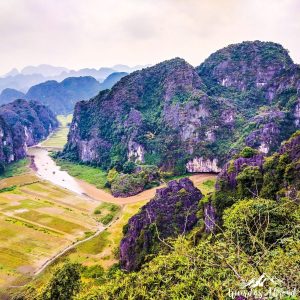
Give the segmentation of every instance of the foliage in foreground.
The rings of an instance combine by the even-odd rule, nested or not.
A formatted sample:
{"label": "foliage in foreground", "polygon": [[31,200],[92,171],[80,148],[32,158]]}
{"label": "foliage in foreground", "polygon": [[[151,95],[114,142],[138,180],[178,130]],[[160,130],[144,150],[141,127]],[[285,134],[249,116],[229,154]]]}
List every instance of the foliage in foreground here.
{"label": "foliage in foreground", "polygon": [[[299,235],[300,213],[299,204],[288,199],[283,199],[278,202],[259,198],[240,201],[224,211],[223,228],[219,228],[218,233],[207,236],[202,230],[201,223],[188,237],[180,236],[175,240],[165,240],[170,252],[162,252],[137,272],[126,273],[116,267],[107,272],[97,268],[87,271],[83,271],[81,275],[84,280],[79,293],[77,284],[73,286],[76,300],[126,299],[205,299],[209,300],[218,299],[230,299],[230,291],[241,293],[247,291],[245,285],[253,280],[264,279],[266,284],[262,287],[251,286],[251,292],[266,293],[266,299],[285,299],[284,294],[295,289],[299,291],[300,285],[300,244]],[[65,267],[59,272],[55,273],[45,289],[48,292],[60,282],[67,282]],[[279,290],[283,295],[272,298],[268,294],[270,288]]]}

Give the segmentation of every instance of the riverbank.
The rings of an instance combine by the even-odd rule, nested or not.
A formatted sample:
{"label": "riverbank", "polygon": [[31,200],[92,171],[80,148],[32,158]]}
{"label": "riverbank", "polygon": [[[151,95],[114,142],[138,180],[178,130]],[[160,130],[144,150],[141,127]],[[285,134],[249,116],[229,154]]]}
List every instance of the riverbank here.
{"label": "riverbank", "polygon": [[[139,202],[142,201],[153,198],[155,195],[157,187],[152,188],[144,191],[136,195],[128,197],[114,197],[113,195],[102,189],[98,189],[93,185],[82,180],[80,180],[69,175],[66,171],[62,171],[61,169],[49,155],[49,152],[45,149],[38,147],[33,147],[28,150],[29,155],[34,156],[34,164],[37,169],[37,175],[44,180],[47,180],[54,184],[58,185],[62,187],[70,190],[81,195],[84,195],[96,200],[113,203],[121,205]],[[189,176],[189,177],[193,182],[195,186],[198,186],[205,181],[215,179],[216,175],[212,174],[197,174]],[[159,187],[165,186],[164,184]]]}

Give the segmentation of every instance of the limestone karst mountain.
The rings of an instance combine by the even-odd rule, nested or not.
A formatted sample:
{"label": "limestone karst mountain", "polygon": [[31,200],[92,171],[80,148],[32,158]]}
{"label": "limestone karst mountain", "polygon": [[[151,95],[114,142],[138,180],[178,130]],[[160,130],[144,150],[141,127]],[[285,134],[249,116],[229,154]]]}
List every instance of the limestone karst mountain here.
{"label": "limestone karst mountain", "polygon": [[68,143],[64,152],[65,157],[93,163],[109,168],[116,166],[120,169],[127,160],[160,166],[162,170],[170,170],[176,173],[193,172],[218,172],[226,161],[246,145],[259,149],[263,154],[269,154],[278,149],[282,141],[299,128],[300,116],[299,88],[300,84],[300,67],[293,63],[286,50],[278,43],[254,41],[231,45],[214,53],[196,69],[179,57],[133,73],[123,78],[109,91],[100,92],[97,96],[88,101],[79,102],[76,106]]}
{"label": "limestone karst mountain", "polygon": [[52,112],[46,107],[36,102],[28,102],[24,100],[18,100],[0,107],[0,164],[6,164],[25,157],[27,153],[27,147],[33,145],[46,138],[52,131],[58,127],[58,122]]}

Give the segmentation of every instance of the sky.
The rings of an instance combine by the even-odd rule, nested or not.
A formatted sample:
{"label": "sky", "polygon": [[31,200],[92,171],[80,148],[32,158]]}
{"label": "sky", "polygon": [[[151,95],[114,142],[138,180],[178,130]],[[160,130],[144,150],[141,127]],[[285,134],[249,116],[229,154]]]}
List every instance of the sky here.
{"label": "sky", "polygon": [[15,67],[21,70],[24,66],[31,65],[48,64],[76,69],[87,67],[97,68],[119,64],[135,65],[142,64],[154,64],[164,60],[176,57],[182,57],[194,66],[198,65],[213,52],[230,44],[250,40],[272,41],[280,43],[289,50],[292,58],[296,63],[300,63],[300,0],[8,0],[0,0],[0,52],[1,56],[0,73],[4,73]]}

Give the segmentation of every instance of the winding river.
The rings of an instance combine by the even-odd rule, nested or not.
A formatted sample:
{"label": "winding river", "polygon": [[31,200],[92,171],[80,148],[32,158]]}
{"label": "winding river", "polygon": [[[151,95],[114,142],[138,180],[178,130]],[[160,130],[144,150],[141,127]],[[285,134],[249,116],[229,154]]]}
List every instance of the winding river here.
{"label": "winding river", "polygon": [[[81,195],[87,196],[90,198],[100,201],[115,203],[121,205],[138,202],[141,201],[148,200],[154,197],[156,192],[156,187],[142,192],[134,196],[123,198],[117,198],[113,196],[109,193],[103,190],[98,189],[94,186],[86,182],[73,177],[69,175],[66,171],[62,171],[59,166],[57,166],[54,160],[50,157],[47,149],[39,146],[35,146],[28,149],[28,155],[32,156],[34,161],[35,168],[35,172],[41,179],[49,181],[54,184],[61,187]],[[209,179],[215,178],[215,175],[209,174],[203,173],[205,174],[196,174],[189,177],[197,187],[200,183]],[[160,186],[163,187],[164,185]]]}

